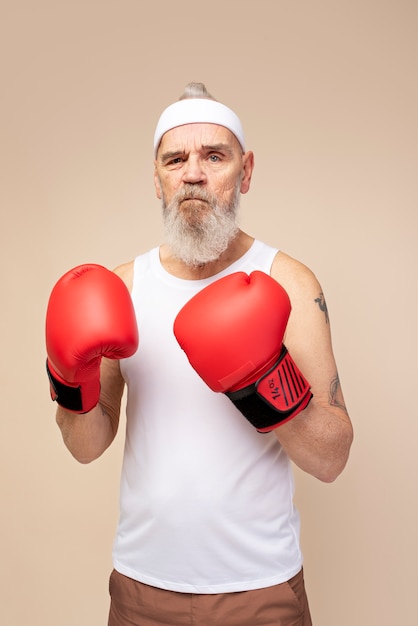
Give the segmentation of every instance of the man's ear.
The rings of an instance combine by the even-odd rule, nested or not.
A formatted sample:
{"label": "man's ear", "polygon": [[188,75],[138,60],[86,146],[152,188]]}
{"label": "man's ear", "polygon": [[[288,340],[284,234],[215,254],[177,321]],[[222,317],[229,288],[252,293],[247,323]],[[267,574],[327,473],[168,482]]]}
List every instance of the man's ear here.
{"label": "man's ear", "polygon": [[160,181],[157,172],[156,166],[155,165],[154,174],[154,184],[156,192],[157,197],[160,201],[162,198],[162,193]]}
{"label": "man's ear", "polygon": [[241,182],[241,186],[240,190],[243,195],[248,192],[250,188],[251,180],[254,167],[254,155],[252,151],[247,151],[243,156],[243,177]]}

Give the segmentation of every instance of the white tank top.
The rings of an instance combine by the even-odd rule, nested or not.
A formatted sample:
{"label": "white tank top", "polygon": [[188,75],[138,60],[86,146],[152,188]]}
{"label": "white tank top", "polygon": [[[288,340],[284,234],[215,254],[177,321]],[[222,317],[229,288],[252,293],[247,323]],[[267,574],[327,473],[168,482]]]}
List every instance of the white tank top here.
{"label": "white tank top", "polygon": [[121,370],[128,387],[126,439],[120,490],[120,517],[113,549],[114,566],[120,573],[149,585],[180,592],[207,593],[234,592],[266,587],[286,581],[301,569],[302,559],[299,543],[299,516],[293,505],[293,476],[289,460],[274,433],[260,434],[247,421],[224,394],[213,393],[194,371],[173,335],[173,322],[180,308],[198,291],[220,277],[236,271],[250,272],[257,269],[269,273],[276,250],[256,240],[244,256],[221,273],[205,280],[184,280],[168,274],[160,264],[158,247],[135,259],[132,296],[139,326],[140,342],[137,354],[121,362]]}

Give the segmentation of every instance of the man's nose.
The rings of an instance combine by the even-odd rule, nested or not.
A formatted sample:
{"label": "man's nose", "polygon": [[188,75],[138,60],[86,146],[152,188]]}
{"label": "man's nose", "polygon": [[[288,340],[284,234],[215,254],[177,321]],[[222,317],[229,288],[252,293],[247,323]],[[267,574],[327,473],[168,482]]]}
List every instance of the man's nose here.
{"label": "man's nose", "polygon": [[189,157],[186,162],[184,167],[183,178],[183,182],[187,183],[196,184],[202,183],[206,182],[206,176],[200,159],[193,157]]}

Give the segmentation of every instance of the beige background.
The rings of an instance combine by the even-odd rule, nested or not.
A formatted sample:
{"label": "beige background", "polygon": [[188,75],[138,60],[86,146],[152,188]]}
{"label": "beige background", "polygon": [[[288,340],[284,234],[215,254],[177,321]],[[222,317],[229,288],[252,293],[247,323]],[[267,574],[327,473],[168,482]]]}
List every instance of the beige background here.
{"label": "beige background", "polygon": [[118,483],[123,441],[123,424],[113,448],[90,466],[79,466],[65,450],[55,425],[44,368],[44,316],[50,289],[61,274],[81,262],[98,262],[112,267],[160,243],[160,210],[152,185],[152,136],[157,117],[190,80],[204,81],[211,92],[237,111],[245,125],[248,146],[256,152],[256,167],[252,189],[243,202],[241,224],[247,231],[301,259],[315,271],[327,296],[340,375],[355,428],[355,443],[347,470],[333,485],[325,485],[297,472],[297,502],[302,512],[306,578],[315,626],[415,626],[417,537],[417,443],[418,439],[416,362],[417,270],[417,2],[413,0],[291,0],[146,2],[138,0],[3,0],[0,39],[1,87],[1,331],[2,335],[0,449],[1,504],[0,623],[9,626],[105,626],[108,606],[107,583],[111,565],[111,547],[117,516]]}

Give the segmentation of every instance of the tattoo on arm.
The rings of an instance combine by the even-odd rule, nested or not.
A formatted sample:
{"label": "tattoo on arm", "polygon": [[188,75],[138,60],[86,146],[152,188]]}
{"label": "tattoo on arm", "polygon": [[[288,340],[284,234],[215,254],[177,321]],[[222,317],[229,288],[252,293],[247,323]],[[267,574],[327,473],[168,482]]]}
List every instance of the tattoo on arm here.
{"label": "tattoo on arm", "polygon": [[346,414],[347,411],[342,395],[338,373],[337,372],[335,376],[332,380],[330,386],[330,393],[329,402],[330,406],[333,406],[342,409]]}
{"label": "tattoo on arm", "polygon": [[327,324],[329,323],[329,319],[327,307],[324,294],[322,292],[318,295],[320,296],[314,300],[318,305],[320,309],[324,314],[325,316],[325,320]]}

